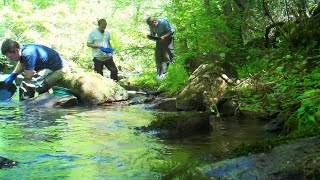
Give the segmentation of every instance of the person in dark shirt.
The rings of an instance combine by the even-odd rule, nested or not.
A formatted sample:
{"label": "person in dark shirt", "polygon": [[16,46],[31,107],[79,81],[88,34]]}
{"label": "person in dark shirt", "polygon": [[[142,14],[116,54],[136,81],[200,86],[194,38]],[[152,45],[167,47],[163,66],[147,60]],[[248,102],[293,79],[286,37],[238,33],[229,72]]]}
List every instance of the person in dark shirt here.
{"label": "person in dark shirt", "polygon": [[174,62],[174,39],[173,34],[174,36],[174,30],[170,23],[169,24],[168,20],[162,18],[158,18],[148,17],[147,20],[147,24],[149,25],[150,31],[150,35],[155,36],[156,34],[159,38],[156,42],[155,54],[157,73],[157,77],[158,79],[162,79],[164,78],[167,71],[168,66],[170,62]]}
{"label": "person in dark shirt", "polygon": [[35,44],[25,44],[21,45],[15,41],[10,39],[6,39],[2,44],[1,49],[1,53],[12,61],[18,61],[17,65],[11,74],[5,79],[5,83],[9,84],[13,82],[21,72],[24,74],[24,78],[21,84],[20,89],[20,99],[23,100],[28,99],[34,97],[36,91],[40,94],[48,91],[49,89],[57,84],[69,70],[67,63],[59,54],[59,53],[52,49],[43,45]]}

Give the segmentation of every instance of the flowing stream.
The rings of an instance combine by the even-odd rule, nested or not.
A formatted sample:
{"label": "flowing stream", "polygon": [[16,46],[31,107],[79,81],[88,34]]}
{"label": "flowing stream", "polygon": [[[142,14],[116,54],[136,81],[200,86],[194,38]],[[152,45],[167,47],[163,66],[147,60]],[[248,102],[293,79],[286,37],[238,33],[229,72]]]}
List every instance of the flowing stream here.
{"label": "flowing stream", "polygon": [[226,152],[239,143],[256,141],[269,135],[261,132],[262,123],[224,122],[219,121],[215,122],[213,130],[210,134],[197,135],[187,138],[175,140],[163,140],[156,138],[152,132],[144,133],[137,131],[134,127],[146,126],[155,118],[156,111],[146,110],[141,105],[135,106],[123,106],[117,105],[91,108],[85,107],[80,107],[60,109],[52,109],[36,107],[28,108],[21,104],[15,95],[14,100],[6,101],[0,101],[0,156],[17,161],[18,165],[12,167],[0,169],[0,179],[107,179],[205,179],[201,171],[202,166],[219,160],[219,154]]}

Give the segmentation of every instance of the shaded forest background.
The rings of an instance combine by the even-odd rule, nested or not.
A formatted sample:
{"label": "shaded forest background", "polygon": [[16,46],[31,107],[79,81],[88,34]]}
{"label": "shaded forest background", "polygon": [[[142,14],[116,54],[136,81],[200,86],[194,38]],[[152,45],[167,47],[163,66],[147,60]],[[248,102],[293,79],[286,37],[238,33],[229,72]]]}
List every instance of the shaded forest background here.
{"label": "shaded forest background", "polygon": [[[104,17],[108,23],[107,29],[112,33],[112,43],[116,51],[115,61],[122,73],[140,73],[135,82],[140,86],[156,87],[166,90],[172,95],[178,92],[187,81],[189,75],[202,63],[211,63],[224,60],[234,65],[238,70],[240,78],[250,80],[255,89],[241,89],[238,93],[243,108],[263,110],[271,114],[282,112],[287,112],[286,118],[287,130],[310,131],[318,131],[320,112],[319,84],[320,80],[319,59],[320,48],[319,15],[319,2],[315,0],[207,0],[200,1],[194,0],[165,0],[161,1],[139,0],[128,1],[122,0],[110,0],[106,1],[94,0],[58,0],[54,1],[34,0],[3,0],[0,13],[0,41],[10,37],[21,43],[37,43],[46,45],[55,49],[68,60],[74,62],[84,70],[92,71],[92,59],[90,49],[85,45],[89,31],[97,26],[97,20]],[[145,21],[148,15],[167,18],[176,29],[175,38],[176,63],[170,66],[168,76],[161,82],[155,80],[156,72],[153,51],[155,43],[147,39],[148,29]]]}

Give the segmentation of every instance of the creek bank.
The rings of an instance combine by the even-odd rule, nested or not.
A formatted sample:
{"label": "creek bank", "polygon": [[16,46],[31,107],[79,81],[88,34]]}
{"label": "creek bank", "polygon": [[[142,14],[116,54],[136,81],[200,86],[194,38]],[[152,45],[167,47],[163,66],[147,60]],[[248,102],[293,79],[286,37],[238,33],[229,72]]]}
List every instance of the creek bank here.
{"label": "creek bank", "polygon": [[[146,131],[157,131],[156,135],[165,139],[176,138],[183,138],[187,136],[195,135],[201,133],[209,133],[212,129],[214,119],[219,119],[223,121],[242,121],[245,119],[251,119],[252,123],[264,121],[267,124],[270,120],[268,113],[240,110],[240,109],[238,104],[230,98],[224,97],[228,88],[233,88],[240,84],[238,78],[238,74],[236,70],[232,65],[225,61],[221,62],[218,61],[211,64],[203,64],[198,67],[190,77],[187,84],[176,97],[168,97],[165,93],[161,92],[152,94],[148,93],[136,93],[133,98],[130,98],[129,105],[143,103],[146,109],[153,109],[158,111],[167,112],[166,116],[163,115],[159,118],[151,122],[148,127],[142,127],[141,130]],[[260,131],[265,131],[262,127]]]}
{"label": "creek bank", "polygon": [[[253,104],[251,109],[244,108],[243,104],[239,104],[239,98],[244,97],[244,93],[266,98],[266,94],[273,94],[275,84],[266,83],[258,78],[249,78],[238,80],[233,68],[229,68],[221,63],[201,64],[192,74],[189,79],[187,84],[179,94],[175,97],[165,98],[156,98],[145,108],[153,108],[158,110],[171,111],[200,111],[211,112],[216,118],[220,117],[224,121],[239,121],[240,118],[256,119],[251,122],[258,121],[262,121],[266,123],[261,128],[261,132],[269,131],[277,134],[281,133],[284,129],[291,112],[290,110],[286,112],[275,109],[272,111],[265,111],[262,104]],[[300,139],[296,139],[279,142],[278,146],[258,151],[263,153],[252,154],[247,150],[248,156],[242,156],[237,158],[222,160],[199,168],[208,178],[219,179],[284,179],[297,178],[302,179],[319,175],[320,169],[319,156],[320,158],[319,143],[319,136]],[[160,125],[151,125],[142,130],[156,131],[159,137],[169,138],[165,135],[172,135],[172,138],[182,138],[187,136],[177,136],[173,133],[166,133],[163,137],[161,133],[170,131],[170,124],[175,120],[168,118],[166,127],[164,120],[158,121]],[[305,67],[301,64],[293,63],[301,69],[309,66],[307,62]],[[166,108],[166,99],[170,99],[167,104],[170,108]],[[280,100],[276,102],[280,106],[282,102]],[[282,64],[280,67],[289,67]],[[274,66],[279,70],[279,65]],[[273,101],[265,101],[267,104]],[[215,125],[210,121],[210,125]],[[231,72],[229,76],[227,72]]]}

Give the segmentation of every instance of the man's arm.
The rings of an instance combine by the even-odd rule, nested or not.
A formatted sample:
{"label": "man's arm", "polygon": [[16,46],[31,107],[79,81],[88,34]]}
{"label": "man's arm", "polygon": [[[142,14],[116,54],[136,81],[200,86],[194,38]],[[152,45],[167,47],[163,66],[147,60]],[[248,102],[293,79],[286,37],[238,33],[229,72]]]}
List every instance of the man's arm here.
{"label": "man's arm", "polygon": [[163,23],[164,23],[165,27],[165,28],[168,33],[167,33],[159,38],[163,39],[164,39],[164,38],[172,36],[174,33],[174,29],[171,25],[166,19]]}
{"label": "man's arm", "polygon": [[26,70],[24,71],[25,73],[24,78],[27,79],[31,79],[34,74],[34,70]]}
{"label": "man's arm", "polygon": [[18,63],[15,68],[14,71],[3,81],[7,84],[9,84],[13,83],[13,81],[17,78],[18,74],[19,74],[23,71],[24,67],[24,64],[23,64],[19,62]]}
{"label": "man's arm", "polygon": [[88,47],[96,49],[100,47],[94,43],[94,40],[93,33],[91,32],[88,37],[87,40],[87,45]]}
{"label": "man's arm", "polygon": [[91,43],[87,42],[87,46],[92,48],[96,48],[95,49],[99,47],[100,46],[93,44],[95,43]]}
{"label": "man's arm", "polygon": [[26,79],[31,79],[34,74],[34,70],[25,70],[25,64],[20,62],[19,61],[15,68],[13,72],[14,73],[15,73],[19,74],[23,72],[23,69],[25,74],[24,75],[25,80]]}
{"label": "man's arm", "polygon": [[15,73],[19,74],[23,72],[25,65],[23,63],[19,62],[18,62],[13,72],[14,73]]}
{"label": "man's arm", "polygon": [[160,37],[160,39],[164,39],[165,38],[173,35],[173,32],[168,32],[168,33]]}

